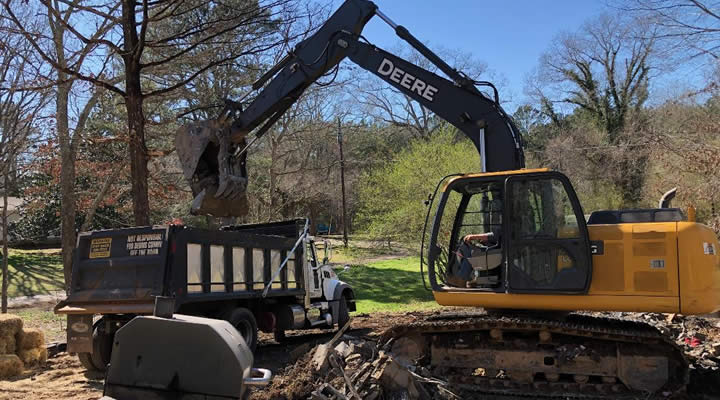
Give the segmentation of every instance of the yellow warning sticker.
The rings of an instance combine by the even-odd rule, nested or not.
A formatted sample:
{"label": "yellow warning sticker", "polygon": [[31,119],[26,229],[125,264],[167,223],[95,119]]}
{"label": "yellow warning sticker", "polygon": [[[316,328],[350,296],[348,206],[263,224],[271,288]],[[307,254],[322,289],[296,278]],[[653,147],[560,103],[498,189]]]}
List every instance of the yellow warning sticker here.
{"label": "yellow warning sticker", "polygon": [[105,258],[110,256],[111,242],[112,238],[99,238],[95,239],[92,239],[91,242],[89,258],[93,259],[96,258]]}

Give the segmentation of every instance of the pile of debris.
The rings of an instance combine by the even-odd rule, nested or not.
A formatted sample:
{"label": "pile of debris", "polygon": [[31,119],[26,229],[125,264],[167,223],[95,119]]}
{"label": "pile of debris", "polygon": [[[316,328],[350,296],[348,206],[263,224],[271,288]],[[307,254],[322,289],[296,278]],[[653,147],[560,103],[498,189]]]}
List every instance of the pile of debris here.
{"label": "pile of debris", "polygon": [[595,316],[600,315],[608,317],[634,320],[646,323],[655,327],[665,335],[671,338],[684,350],[685,354],[693,369],[707,369],[720,372],[720,317],[684,316],[677,314],[643,313],[607,313],[591,313]]}
{"label": "pile of debris", "polygon": [[345,334],[343,329],[337,333],[331,341],[317,346],[310,351],[305,347],[306,354],[268,388],[251,396],[254,400],[273,399],[307,398],[321,400],[334,400],[413,399],[454,398],[449,392],[443,396],[445,382],[430,377],[430,373],[422,368],[417,368],[408,361],[394,357],[389,351],[388,346],[378,346],[378,342],[365,337],[359,337]]}
{"label": "pile of debris", "polygon": [[32,368],[43,364],[47,361],[48,354],[45,344],[45,340],[42,331],[35,329],[23,329],[23,322],[21,318],[17,316],[9,314],[0,314],[0,379],[3,379],[19,375],[23,372],[25,368]]}
{"label": "pile of debris", "polygon": [[672,315],[668,316],[669,323],[667,328],[678,344],[684,347],[686,355],[695,368],[709,369],[717,371],[720,370],[720,319],[716,318],[712,319],[693,316],[679,318]]}
{"label": "pile of debris", "polygon": [[[467,395],[462,388],[444,381],[442,370],[431,370],[391,352],[389,348],[403,347],[400,342],[381,342],[382,332],[374,332],[364,335],[358,331],[347,334],[342,330],[330,341],[313,348],[308,344],[297,347],[290,352],[290,358],[295,363],[277,374],[271,385],[264,390],[253,394],[252,398],[257,400],[282,399],[421,399],[440,398],[453,399]],[[654,326],[666,335],[673,338],[684,351],[691,365],[689,392],[720,395],[720,318],[692,317],[670,314],[594,312],[588,314],[598,317],[605,317],[640,321]],[[486,372],[473,370],[473,374]]]}

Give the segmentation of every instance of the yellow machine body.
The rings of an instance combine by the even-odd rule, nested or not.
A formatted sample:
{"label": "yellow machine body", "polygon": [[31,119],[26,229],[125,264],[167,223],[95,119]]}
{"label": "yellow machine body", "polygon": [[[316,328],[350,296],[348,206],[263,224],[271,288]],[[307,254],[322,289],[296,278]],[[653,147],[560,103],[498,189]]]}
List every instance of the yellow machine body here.
{"label": "yellow machine body", "polygon": [[[592,272],[589,290],[584,294],[535,294],[458,290],[448,286],[433,291],[435,299],[441,306],[473,306],[494,309],[525,309],[571,311],[581,310],[598,311],[653,312],[693,314],[704,314],[720,311],[720,245],[716,235],[709,227],[693,222],[641,222],[598,225],[587,225],[591,243],[602,243],[602,250],[592,256]],[[558,260],[558,270],[565,267],[562,260]],[[558,230],[559,237],[565,233]]]}

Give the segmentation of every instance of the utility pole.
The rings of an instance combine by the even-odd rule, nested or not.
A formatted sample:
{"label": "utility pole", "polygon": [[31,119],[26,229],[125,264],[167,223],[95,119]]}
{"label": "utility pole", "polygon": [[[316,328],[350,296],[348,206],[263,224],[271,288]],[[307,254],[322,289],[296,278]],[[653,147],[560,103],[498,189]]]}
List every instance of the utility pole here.
{"label": "utility pole", "polygon": [[347,222],[346,213],[346,202],[345,185],[344,166],[343,143],[343,139],[341,125],[341,121],[338,117],[338,129],[337,138],[339,147],[340,161],[341,182],[342,198],[342,217],[343,235],[343,239],[344,247],[347,248],[348,246]]}

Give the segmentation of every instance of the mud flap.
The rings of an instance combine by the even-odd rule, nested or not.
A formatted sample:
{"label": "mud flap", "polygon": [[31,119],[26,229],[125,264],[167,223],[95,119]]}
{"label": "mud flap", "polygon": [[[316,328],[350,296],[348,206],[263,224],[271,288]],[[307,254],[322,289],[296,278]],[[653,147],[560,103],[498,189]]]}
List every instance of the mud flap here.
{"label": "mud flap", "polygon": [[92,314],[77,315],[71,314],[67,316],[67,351],[70,353],[93,353],[93,327]]}

